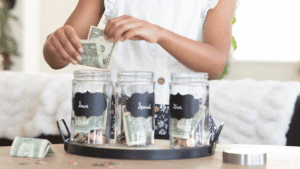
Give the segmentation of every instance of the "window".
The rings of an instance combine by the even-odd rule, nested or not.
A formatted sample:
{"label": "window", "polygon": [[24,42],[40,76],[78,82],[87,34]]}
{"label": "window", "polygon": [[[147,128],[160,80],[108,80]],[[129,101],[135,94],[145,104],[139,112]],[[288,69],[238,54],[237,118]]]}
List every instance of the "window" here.
{"label": "window", "polygon": [[300,61],[300,9],[299,11],[300,4],[300,0],[240,0],[236,14],[237,21],[233,28],[233,34],[237,42],[238,47],[233,56],[235,60],[252,61],[264,61],[287,62]]}

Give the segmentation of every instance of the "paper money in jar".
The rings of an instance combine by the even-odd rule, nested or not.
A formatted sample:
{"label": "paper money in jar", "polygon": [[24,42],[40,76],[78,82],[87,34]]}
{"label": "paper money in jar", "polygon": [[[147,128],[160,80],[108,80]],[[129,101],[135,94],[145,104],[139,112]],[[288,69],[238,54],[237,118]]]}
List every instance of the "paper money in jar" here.
{"label": "paper money in jar", "polygon": [[209,144],[209,131],[208,129],[209,123],[208,104],[204,104],[208,102],[208,90],[207,73],[172,73],[171,78],[172,80],[170,84],[170,148],[184,148],[201,146],[205,146]]}
{"label": "paper money in jar", "polygon": [[105,146],[109,145],[110,135],[110,120],[112,87],[111,76],[110,72],[94,71],[89,71],[79,70],[74,72],[72,99],[72,105],[73,109],[71,121],[72,125],[71,130],[71,136],[70,140],[77,143],[83,144],[87,144],[95,146],[103,145]]}
{"label": "paper money in jar", "polygon": [[116,90],[117,88],[116,97],[116,119],[115,128],[116,140],[115,144],[118,146],[145,147],[149,147],[154,145],[154,107],[155,103],[154,96],[154,91],[153,72],[118,72],[118,80],[116,83]]}

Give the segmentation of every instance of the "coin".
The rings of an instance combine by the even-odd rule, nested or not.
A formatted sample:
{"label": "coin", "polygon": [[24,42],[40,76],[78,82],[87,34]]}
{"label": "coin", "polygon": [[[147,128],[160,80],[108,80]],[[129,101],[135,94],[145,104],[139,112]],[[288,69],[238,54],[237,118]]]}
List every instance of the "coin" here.
{"label": "coin", "polygon": [[185,139],[181,141],[181,146],[183,147],[187,147],[187,140]]}
{"label": "coin", "polygon": [[117,136],[117,142],[120,144],[122,144],[126,142],[125,132],[123,132]]}
{"label": "coin", "polygon": [[30,163],[28,162],[23,162],[19,163],[19,165],[30,165]]}
{"label": "coin", "polygon": [[36,164],[40,164],[44,165],[48,163],[47,162],[42,160],[38,160],[37,159]]}
{"label": "coin", "polygon": [[192,138],[186,140],[188,141],[185,143],[187,143],[187,147],[195,147],[196,143],[196,140]]}
{"label": "coin", "polygon": [[111,162],[106,162],[102,163],[94,163],[93,166],[99,166],[109,168],[115,168],[118,164],[119,166],[119,164]]}
{"label": "coin", "polygon": [[78,132],[74,137],[74,139],[78,137],[79,136]]}
{"label": "coin", "polygon": [[104,135],[99,135],[92,133],[90,135],[90,141],[91,143],[96,142],[98,144],[103,144],[107,143],[106,138]]}
{"label": "coin", "polygon": [[75,161],[69,161],[68,164],[76,165],[79,164]]}
{"label": "coin", "polygon": [[84,143],[86,139],[85,138],[84,136],[83,138],[82,138],[77,142],[80,143]]}

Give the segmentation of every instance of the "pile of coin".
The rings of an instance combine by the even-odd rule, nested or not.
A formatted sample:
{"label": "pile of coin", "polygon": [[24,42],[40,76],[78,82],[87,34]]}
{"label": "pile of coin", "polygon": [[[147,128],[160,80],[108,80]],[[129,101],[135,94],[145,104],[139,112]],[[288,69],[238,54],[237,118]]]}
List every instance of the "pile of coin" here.
{"label": "pile of coin", "polygon": [[196,141],[195,136],[197,133],[197,128],[200,127],[201,127],[201,118],[202,120],[204,113],[205,115],[205,106],[201,105],[199,107],[199,111],[195,114],[193,118],[189,119],[183,118],[179,120],[175,118],[171,118],[170,120],[171,140],[175,140],[173,142],[173,146],[178,148],[181,147],[185,148],[186,147],[196,147],[197,145],[197,139]]}
{"label": "pile of coin", "polygon": [[77,143],[86,144],[93,144],[102,145],[107,143],[107,141],[106,136],[97,131],[93,131],[93,130],[87,134],[85,133],[78,133],[74,136],[74,140],[73,141]]}
{"label": "pile of coin", "polygon": [[192,138],[187,139],[183,139],[174,137],[174,146],[177,147],[195,147],[196,145],[196,139]]}

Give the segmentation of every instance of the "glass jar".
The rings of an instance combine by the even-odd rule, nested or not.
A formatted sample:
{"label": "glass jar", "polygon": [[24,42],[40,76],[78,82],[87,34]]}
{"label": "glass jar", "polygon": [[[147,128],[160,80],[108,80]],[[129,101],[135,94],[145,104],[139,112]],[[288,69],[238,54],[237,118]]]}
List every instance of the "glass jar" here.
{"label": "glass jar", "polygon": [[74,72],[73,88],[72,93],[72,105],[73,107],[71,123],[71,141],[82,144],[90,145],[94,146],[109,145],[110,141],[110,119],[111,103],[112,89],[111,74],[108,72],[83,70],[79,70]]}
{"label": "glass jar", "polygon": [[119,72],[117,76],[118,76],[118,80],[116,83],[116,87],[115,92],[116,96],[115,119],[115,144],[118,146],[142,147],[153,146],[154,144],[154,106],[155,108],[154,87],[155,83],[153,82],[153,78],[154,74],[151,72]]}
{"label": "glass jar", "polygon": [[208,83],[208,73],[198,73],[171,73],[170,94],[170,99],[169,103],[170,107],[170,135],[169,142],[171,148],[178,148],[195,147],[209,145],[209,126],[208,97],[209,86]]}

